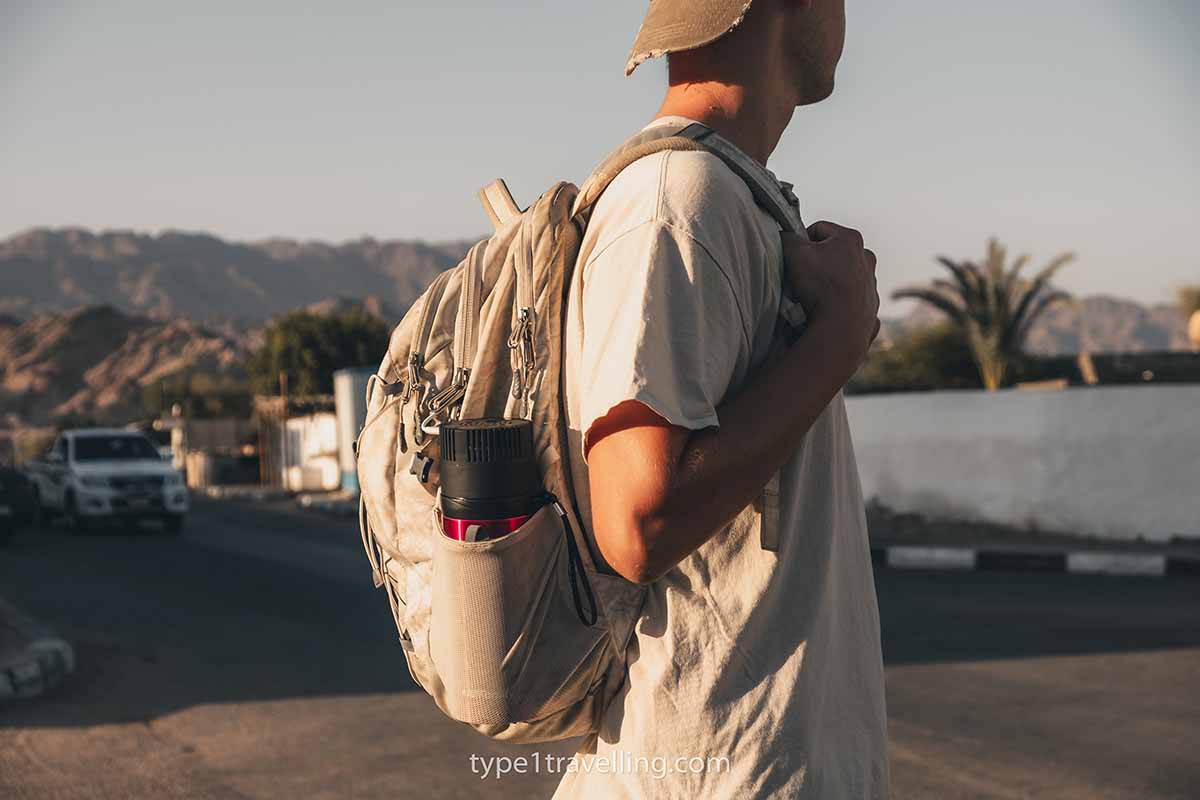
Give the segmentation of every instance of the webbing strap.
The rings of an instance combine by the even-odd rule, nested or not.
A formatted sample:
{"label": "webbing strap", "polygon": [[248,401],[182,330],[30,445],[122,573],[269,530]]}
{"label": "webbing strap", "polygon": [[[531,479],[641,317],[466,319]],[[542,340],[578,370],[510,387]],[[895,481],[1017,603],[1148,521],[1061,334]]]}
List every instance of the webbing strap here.
{"label": "webbing strap", "polygon": [[[758,205],[770,214],[783,231],[808,238],[791,184],[777,183],[744,153],[707,126],[697,123],[676,123],[656,126],[635,135],[602,162],[581,188],[572,209],[572,217],[585,229],[595,203],[620,172],[637,160],[665,150],[706,151],[715,155],[745,183]],[[779,502],[780,471],[775,472],[764,487],[761,496],[760,546],[766,550],[778,550]],[[785,283],[780,299],[775,331],[775,337],[791,344],[806,326],[807,316],[801,305],[790,297]],[[580,597],[575,595],[576,610],[585,622]],[[572,572],[572,591],[576,592],[575,577]]]}
{"label": "webbing strap", "polygon": [[499,230],[502,226],[514,218],[519,216],[521,212],[503,179],[496,179],[479,190],[478,195],[486,213],[495,230]]}
{"label": "webbing strap", "polygon": [[[656,126],[633,136],[606,158],[581,187],[572,209],[572,216],[585,228],[593,207],[603,192],[622,170],[641,158],[666,150],[705,151],[716,155],[746,184],[758,205],[768,212],[783,230],[807,238],[807,234],[790,184],[776,185],[762,174],[761,170],[742,152],[710,128],[699,123],[677,123]],[[799,303],[792,299],[786,289],[781,294],[779,313],[784,325],[796,334],[805,328],[807,316]]]}

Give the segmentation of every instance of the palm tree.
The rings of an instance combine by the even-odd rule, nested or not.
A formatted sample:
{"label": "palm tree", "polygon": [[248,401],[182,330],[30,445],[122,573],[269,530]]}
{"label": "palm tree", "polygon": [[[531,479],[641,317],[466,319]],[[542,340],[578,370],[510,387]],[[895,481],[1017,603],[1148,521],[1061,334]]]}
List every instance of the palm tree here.
{"label": "palm tree", "polygon": [[927,287],[906,287],[894,292],[893,299],[916,299],[932,305],[946,314],[963,332],[985,387],[990,390],[998,389],[1019,358],[1031,326],[1042,313],[1054,303],[1071,300],[1069,293],[1049,288],[1049,281],[1059,268],[1075,258],[1074,253],[1064,253],[1056,257],[1031,280],[1020,278],[1020,272],[1029,260],[1028,254],[1018,257],[1010,268],[1005,267],[1006,249],[994,239],[989,240],[986,259],[982,265],[969,261],[956,262],[941,256],[937,259],[951,274],[952,280],[936,279]]}
{"label": "palm tree", "polygon": [[1178,298],[1184,314],[1188,321],[1188,336],[1194,350],[1200,351],[1200,285],[1181,287],[1178,291]]}

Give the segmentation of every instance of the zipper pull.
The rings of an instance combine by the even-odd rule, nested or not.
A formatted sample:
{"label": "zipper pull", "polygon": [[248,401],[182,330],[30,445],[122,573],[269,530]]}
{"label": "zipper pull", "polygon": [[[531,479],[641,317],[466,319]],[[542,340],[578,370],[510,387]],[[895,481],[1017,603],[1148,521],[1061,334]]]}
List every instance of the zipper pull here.
{"label": "zipper pull", "polygon": [[399,412],[400,416],[399,430],[398,435],[401,453],[407,453],[408,449],[405,420],[403,414],[406,406],[410,399],[419,380],[419,373],[423,357],[418,353],[412,353],[409,358],[407,369],[408,379],[405,384],[401,395]]}
{"label": "zipper pull", "polygon": [[524,412],[524,402],[528,393],[531,373],[534,367],[533,336],[533,323],[532,310],[527,307],[522,307],[520,313],[518,325],[509,340],[509,347],[517,350],[517,357],[518,365],[514,370],[513,397],[522,400],[522,416]]}
{"label": "zipper pull", "polygon": [[526,339],[531,338],[530,321],[530,308],[522,307],[519,312],[518,322],[507,342],[509,350],[516,350],[518,364],[513,369],[513,378],[512,397],[521,398],[525,392],[526,362]]}

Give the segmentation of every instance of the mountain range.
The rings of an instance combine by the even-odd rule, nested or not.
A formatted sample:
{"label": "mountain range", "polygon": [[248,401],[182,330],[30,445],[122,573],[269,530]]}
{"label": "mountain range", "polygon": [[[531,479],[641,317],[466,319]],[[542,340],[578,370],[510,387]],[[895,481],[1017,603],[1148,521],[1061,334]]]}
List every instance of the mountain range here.
{"label": "mountain range", "polygon": [[433,243],[363,239],[336,245],[275,239],[252,243],[233,243],[205,234],[170,231],[154,236],[121,230],[96,233],[76,228],[55,229],[35,228],[0,241],[0,313],[25,319],[41,312],[63,312],[84,306],[107,305],[122,311],[154,319],[185,318],[215,326],[224,324],[253,325],[281,312],[336,297],[373,298],[382,307],[407,308],[436,274],[458,263],[472,242]]}
{"label": "mountain range", "polygon": [[[237,379],[246,353],[260,341],[263,328],[271,316],[298,308],[324,314],[359,307],[393,325],[437,273],[455,265],[473,242],[464,241],[441,244],[364,239],[339,245],[281,240],[235,244],[204,234],[169,232],[154,236],[124,231],[93,232],[70,229],[32,229],[0,242],[0,427],[72,416],[117,422],[137,413],[146,386],[184,370]],[[1084,348],[1094,352],[1133,352],[1187,349],[1186,321],[1181,309],[1167,305],[1147,306],[1107,296],[1093,296],[1051,308],[1031,330],[1026,349],[1036,354],[1072,354]],[[904,317],[885,320],[881,339],[892,339],[940,319],[940,312],[918,304]]]}
{"label": "mountain range", "polygon": [[[258,327],[275,314],[304,306],[330,310],[339,304],[360,303],[387,321],[394,322],[438,273],[457,264],[473,240],[434,244],[417,241],[379,241],[367,238],[340,244],[274,239],[251,243],[232,243],[206,234],[168,231],[156,236],[119,230],[94,233],[80,228],[34,228],[0,242],[0,313],[19,318],[105,304],[128,314],[159,320],[189,319],[233,337]],[[1186,322],[1179,308],[1168,305],[1145,306],[1109,296],[1090,296],[1073,306],[1055,306],[1033,327],[1026,347],[1038,354],[1074,353],[1081,350],[1130,352],[1187,348]],[[886,321],[884,335],[891,336],[938,319],[939,311],[916,305],[907,316]]]}

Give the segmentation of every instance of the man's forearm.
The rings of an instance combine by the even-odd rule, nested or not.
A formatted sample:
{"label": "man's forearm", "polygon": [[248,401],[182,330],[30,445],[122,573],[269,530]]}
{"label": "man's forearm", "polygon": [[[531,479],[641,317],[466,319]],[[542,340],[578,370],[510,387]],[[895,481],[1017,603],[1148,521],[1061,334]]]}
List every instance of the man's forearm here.
{"label": "man's forearm", "polygon": [[857,368],[861,356],[848,343],[841,327],[815,320],[800,339],[750,377],[736,394],[719,407],[720,428],[693,432],[676,465],[672,486],[659,513],[645,521],[642,534],[646,543],[647,571],[657,578],[698,548],[756,498],[766,483],[799,446],[801,439]]}

